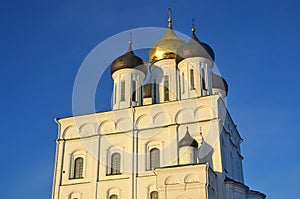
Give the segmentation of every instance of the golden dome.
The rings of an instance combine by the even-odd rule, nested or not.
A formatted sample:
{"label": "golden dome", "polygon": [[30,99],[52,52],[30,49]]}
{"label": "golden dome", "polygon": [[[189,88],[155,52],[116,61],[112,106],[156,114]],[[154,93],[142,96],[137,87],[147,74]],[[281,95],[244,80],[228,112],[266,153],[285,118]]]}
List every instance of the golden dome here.
{"label": "golden dome", "polygon": [[148,54],[149,62],[152,64],[157,61],[164,59],[175,59],[176,57],[176,52],[178,48],[184,44],[186,43],[178,37],[175,33],[172,28],[172,21],[171,17],[169,17],[168,22],[169,22],[168,27],[168,29],[166,33],[162,39],[155,43],[155,45],[150,49]]}

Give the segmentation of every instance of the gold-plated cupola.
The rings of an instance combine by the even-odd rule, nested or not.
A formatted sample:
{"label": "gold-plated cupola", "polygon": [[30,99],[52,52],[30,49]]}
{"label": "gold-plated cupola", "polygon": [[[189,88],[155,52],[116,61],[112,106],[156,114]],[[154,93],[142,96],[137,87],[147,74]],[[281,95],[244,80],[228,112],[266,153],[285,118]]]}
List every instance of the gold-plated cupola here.
{"label": "gold-plated cupola", "polygon": [[184,44],[186,43],[178,37],[173,30],[172,25],[172,12],[170,8],[169,9],[168,28],[167,32],[161,40],[157,41],[154,45],[149,51],[148,55],[149,61],[151,64],[155,63],[157,61],[165,59],[175,59],[176,57],[176,52],[178,48]]}

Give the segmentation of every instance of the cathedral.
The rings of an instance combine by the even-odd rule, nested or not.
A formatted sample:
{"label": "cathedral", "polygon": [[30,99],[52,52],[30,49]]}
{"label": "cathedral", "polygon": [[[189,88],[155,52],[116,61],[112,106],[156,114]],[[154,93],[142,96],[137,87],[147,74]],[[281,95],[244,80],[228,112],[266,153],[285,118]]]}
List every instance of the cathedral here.
{"label": "cathedral", "polygon": [[207,44],[198,39],[193,25],[190,39],[187,43],[178,37],[172,27],[172,18],[169,14],[168,27],[163,38],[156,42],[148,53],[148,58],[146,62],[133,52],[131,38],[127,52],[113,61],[110,70],[114,85],[111,111],[90,114],[57,119],[58,127],[58,138],[56,144],[56,155],[52,193],[52,199],[262,199],[266,198],[265,194],[250,189],[244,182],[242,162],[243,158],[240,147],[242,138],[226,107],[225,103],[228,92],[228,85],[224,78],[213,72],[215,57],[213,49]]}

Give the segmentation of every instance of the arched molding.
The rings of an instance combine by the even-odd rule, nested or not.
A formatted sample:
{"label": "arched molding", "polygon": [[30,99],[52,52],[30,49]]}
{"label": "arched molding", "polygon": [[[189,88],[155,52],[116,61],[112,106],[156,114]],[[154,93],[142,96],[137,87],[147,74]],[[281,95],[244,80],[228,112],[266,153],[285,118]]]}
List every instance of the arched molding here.
{"label": "arched molding", "polygon": [[96,133],[96,125],[92,123],[86,123],[82,124],[79,128],[79,132],[80,136],[88,136],[95,135]]}
{"label": "arched molding", "polygon": [[146,198],[151,199],[151,193],[154,191],[158,192],[156,185],[152,184],[151,183],[148,187],[147,192],[148,197]]}
{"label": "arched molding", "polygon": [[63,133],[62,132],[62,137],[63,139],[67,139],[79,137],[79,133],[78,128],[77,129],[74,125],[70,125],[68,126],[62,131]]}
{"label": "arched molding", "polygon": [[121,189],[118,187],[114,187],[116,186],[109,188],[107,192],[107,199],[110,199],[110,196],[115,195],[117,195],[118,199],[121,199]]}
{"label": "arched molding", "polygon": [[154,115],[152,120],[154,125],[165,125],[169,123],[170,123],[170,118],[171,118],[169,114],[166,112],[168,111],[162,112],[163,111],[159,112]]}
{"label": "arched molding", "polygon": [[157,148],[161,150],[162,148],[162,142],[160,141],[150,141],[146,143],[146,147],[148,151],[149,151],[154,148]]}
{"label": "arched molding", "polygon": [[182,109],[181,109],[178,111],[177,112],[175,115],[174,120],[175,123],[181,123],[190,122],[192,121],[194,117],[192,109],[184,108]]}
{"label": "arched molding", "polygon": [[117,120],[116,123],[116,129],[119,131],[128,131],[132,129],[132,120],[131,120],[128,118],[121,118]]}
{"label": "arched molding", "polygon": [[69,195],[69,199],[81,199],[82,197],[82,193],[78,192],[73,192]]}
{"label": "arched molding", "polygon": [[109,133],[115,131],[116,127],[116,125],[114,121],[110,120],[105,120],[101,122],[98,128],[98,134],[107,133]]}
{"label": "arched molding", "polygon": [[152,184],[149,184],[148,187],[148,191],[149,195],[152,191],[157,191],[157,189],[156,185]]}
{"label": "arched molding", "polygon": [[153,120],[152,119],[149,115],[150,114],[144,114],[140,116],[139,116],[136,121],[136,123],[139,129],[146,128],[151,126]]}
{"label": "arched molding", "polygon": [[167,177],[165,181],[165,185],[174,185],[179,184],[179,180],[175,177],[174,176],[170,176],[168,177]]}
{"label": "arched molding", "polygon": [[198,107],[194,109],[193,114],[194,119],[198,121],[204,120],[211,119],[215,118],[215,114],[214,110],[210,107],[204,106],[198,106]]}
{"label": "arched molding", "polygon": [[77,148],[78,149],[73,150],[72,154],[71,152],[72,157],[82,156],[86,156],[86,152]]}
{"label": "arched molding", "polygon": [[190,175],[185,176],[184,181],[184,183],[199,183],[199,177],[198,179],[197,175],[193,174],[188,174]]}

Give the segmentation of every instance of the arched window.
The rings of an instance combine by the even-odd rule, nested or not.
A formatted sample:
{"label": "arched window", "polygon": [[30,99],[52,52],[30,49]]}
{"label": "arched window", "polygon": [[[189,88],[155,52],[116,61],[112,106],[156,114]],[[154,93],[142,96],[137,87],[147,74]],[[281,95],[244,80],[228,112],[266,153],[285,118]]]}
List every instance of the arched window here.
{"label": "arched window", "polygon": [[156,83],[156,79],[154,79],[153,84],[153,97],[152,98],[153,104],[157,103],[157,92],[158,88]]}
{"label": "arched window", "polygon": [[185,80],[184,73],[182,73],[182,93],[186,92],[185,91]]}
{"label": "arched window", "polygon": [[156,168],[160,166],[160,150],[158,148],[154,148],[150,150],[150,169],[152,169]]}
{"label": "arched window", "polygon": [[118,196],[114,194],[110,196],[110,199],[118,199]]}
{"label": "arched window", "polygon": [[117,85],[115,83],[114,88],[114,104],[116,104],[116,100],[117,96],[116,97],[117,93]]}
{"label": "arched window", "polygon": [[125,101],[125,82],[123,79],[121,82],[121,101]]}
{"label": "arched window", "polygon": [[79,157],[75,159],[74,164],[74,179],[84,178],[83,177],[83,167],[84,159],[81,157]]}
{"label": "arched window", "polygon": [[156,191],[152,191],[150,194],[150,199],[158,199],[158,192]]}
{"label": "arched window", "polygon": [[201,71],[202,76],[201,80],[202,78],[202,88],[203,90],[207,90],[206,79],[205,72],[203,68]]}
{"label": "arched window", "polygon": [[169,101],[169,76],[164,76],[164,101]]}
{"label": "arched window", "polygon": [[190,85],[191,89],[190,87],[191,90],[195,89],[194,78],[194,69],[190,69]]}
{"label": "arched window", "polygon": [[135,102],[137,101],[137,84],[135,80],[132,80],[132,101]]}
{"label": "arched window", "polygon": [[119,153],[113,153],[111,157],[111,174],[120,174],[120,161],[121,157]]}

